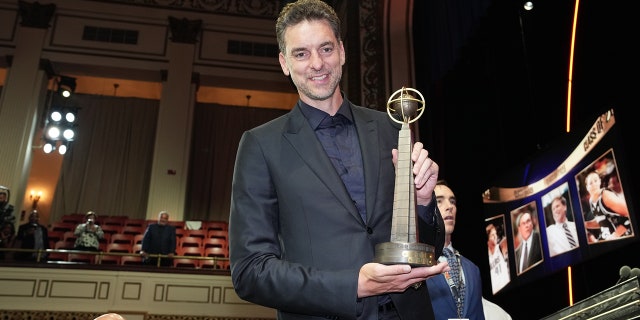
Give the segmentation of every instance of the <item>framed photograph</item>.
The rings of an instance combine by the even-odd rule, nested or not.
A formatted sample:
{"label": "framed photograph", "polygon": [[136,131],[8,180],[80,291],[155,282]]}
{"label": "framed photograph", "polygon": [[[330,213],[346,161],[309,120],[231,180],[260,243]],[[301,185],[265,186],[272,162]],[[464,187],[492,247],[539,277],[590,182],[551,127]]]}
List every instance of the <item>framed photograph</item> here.
{"label": "framed photograph", "polygon": [[594,244],[621,239],[633,236],[633,227],[621,182],[613,149],[609,149],[597,159],[575,175],[576,186],[579,193],[582,214],[589,244]]}
{"label": "framed photograph", "polygon": [[544,211],[546,234],[549,256],[551,257],[579,248],[579,237],[570,199],[569,182],[564,182],[559,186],[542,196],[541,201]]}
{"label": "framed photograph", "polygon": [[512,228],[513,232],[513,239],[516,271],[518,276],[543,261],[543,257],[536,202],[532,201],[527,204],[511,211],[511,220],[513,224]]}
{"label": "framed photograph", "polygon": [[495,294],[507,285],[511,281],[509,265],[509,257],[508,244],[505,229],[505,215],[499,215],[485,220],[485,228],[487,236],[488,254],[488,261],[490,269],[490,277],[492,289],[492,293]]}

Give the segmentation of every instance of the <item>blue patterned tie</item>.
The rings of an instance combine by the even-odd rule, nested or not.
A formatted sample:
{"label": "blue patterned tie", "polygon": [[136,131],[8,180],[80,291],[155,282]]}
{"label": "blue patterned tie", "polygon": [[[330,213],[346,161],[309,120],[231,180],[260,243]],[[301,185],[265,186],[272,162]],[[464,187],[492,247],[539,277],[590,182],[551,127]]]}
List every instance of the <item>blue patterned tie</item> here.
{"label": "blue patterned tie", "polygon": [[567,223],[563,223],[563,228],[568,241],[572,249],[573,248],[577,246],[577,245],[573,236],[567,225]]}
{"label": "blue patterned tie", "polygon": [[447,258],[450,268],[449,272],[453,281],[457,288],[457,290],[452,290],[452,293],[456,302],[458,317],[462,317],[463,312],[465,289],[464,283],[461,279],[461,275],[460,274],[461,270],[459,262],[456,255],[448,248],[444,248],[443,253]]}

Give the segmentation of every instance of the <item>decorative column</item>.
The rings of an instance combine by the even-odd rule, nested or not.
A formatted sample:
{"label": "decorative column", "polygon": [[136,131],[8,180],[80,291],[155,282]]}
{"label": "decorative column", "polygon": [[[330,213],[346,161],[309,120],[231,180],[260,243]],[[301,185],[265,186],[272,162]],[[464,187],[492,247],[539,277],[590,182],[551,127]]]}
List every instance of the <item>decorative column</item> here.
{"label": "decorative column", "polygon": [[195,44],[201,31],[201,20],[193,21],[169,17],[169,22],[171,34],[171,41],[168,46],[169,68],[163,81],[162,97],[160,102],[149,194],[149,201],[147,207],[147,218],[156,219],[159,211],[166,210],[170,212],[170,220],[183,220],[187,185],[191,138],[193,112],[198,82],[197,75],[192,75],[195,50]]}
{"label": "decorative column", "polygon": [[55,10],[55,4],[44,5],[19,1],[19,12],[21,21],[16,30],[16,44],[14,57],[9,57],[10,65],[0,101],[0,158],[0,184],[10,188],[11,192],[10,203],[14,205],[14,214],[19,222],[28,177],[31,168],[32,146],[40,141],[34,135],[38,125],[39,116],[45,108],[48,78],[45,72],[41,68],[42,64],[40,58],[50,21]]}

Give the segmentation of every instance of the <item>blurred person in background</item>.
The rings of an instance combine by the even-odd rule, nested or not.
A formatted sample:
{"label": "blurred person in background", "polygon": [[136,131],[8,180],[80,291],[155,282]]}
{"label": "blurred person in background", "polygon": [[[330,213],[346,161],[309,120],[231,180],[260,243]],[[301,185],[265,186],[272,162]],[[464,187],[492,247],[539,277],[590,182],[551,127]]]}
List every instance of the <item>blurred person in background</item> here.
{"label": "blurred person in background", "polygon": [[116,313],[106,313],[108,314],[103,314],[93,320],[126,320],[125,318],[120,315]]}
{"label": "blurred person in background", "polygon": [[158,257],[154,257],[149,255],[166,255],[169,257],[161,258],[159,266],[169,267],[173,265],[173,256],[175,255],[176,245],[176,230],[174,226],[168,224],[169,218],[169,213],[166,211],[161,211],[158,215],[158,222],[153,224],[148,225],[143,237],[142,244],[142,249],[140,253],[144,258],[143,262],[148,265],[158,265]]}
{"label": "blurred person in background", "polygon": [[434,189],[437,205],[444,221],[445,227],[445,242],[442,256],[440,256],[440,261],[448,261],[451,270],[428,278],[426,282],[434,311],[435,319],[458,319],[485,320],[482,301],[482,283],[479,267],[462,255],[452,246],[452,237],[458,217],[456,196],[445,180],[438,180]]}
{"label": "blurred person in background", "polygon": [[78,225],[74,232],[76,239],[74,247],[75,250],[90,251],[99,251],[100,245],[99,241],[104,237],[104,232],[101,227],[97,223],[97,214],[93,211],[88,211],[85,216],[85,222]]}
{"label": "blurred person in background", "polygon": [[[13,233],[14,228],[12,223],[6,222],[2,222],[0,225],[0,249],[9,249],[13,247],[14,235],[14,231]],[[0,251],[0,260],[4,260],[6,256],[7,257],[11,256],[10,251]]]}
{"label": "blurred person in background", "polygon": [[[19,226],[17,236],[16,235],[14,246],[21,249],[44,250],[49,249],[48,231],[47,227],[39,223],[39,215],[36,209],[29,214],[29,221]],[[38,252],[29,251],[21,252],[23,251],[14,253],[15,260],[23,260],[36,261],[38,258]],[[46,260],[46,252],[40,252],[40,261]]]}
{"label": "blurred person in background", "polygon": [[13,213],[14,209],[13,205],[9,204],[10,196],[10,190],[4,186],[0,186],[0,225],[6,222],[11,223],[12,233],[15,234],[15,217]]}

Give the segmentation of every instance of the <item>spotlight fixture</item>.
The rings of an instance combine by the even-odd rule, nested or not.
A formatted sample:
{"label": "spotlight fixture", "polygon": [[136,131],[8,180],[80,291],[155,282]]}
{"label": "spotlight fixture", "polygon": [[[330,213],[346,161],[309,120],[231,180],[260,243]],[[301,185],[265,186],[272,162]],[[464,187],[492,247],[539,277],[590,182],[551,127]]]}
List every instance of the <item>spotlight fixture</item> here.
{"label": "spotlight fixture", "polygon": [[76,78],[59,75],[54,80],[57,87],[55,92],[52,92],[47,110],[43,133],[44,144],[43,149],[45,153],[50,153],[56,150],[61,154],[65,154],[70,146],[70,144],[75,138],[76,134],[75,130],[77,119],[77,113],[79,109],[75,103],[74,99],[67,99],[75,92],[76,86]]}
{"label": "spotlight fixture", "polygon": [[55,148],[56,143],[57,142],[45,139],[45,143],[43,147],[43,151],[47,154],[48,154],[55,150],[56,146]]}
{"label": "spotlight fixture", "polygon": [[45,130],[46,138],[53,140],[63,139],[71,142],[75,136],[75,129],[74,131],[77,109],[73,108],[59,109],[61,108],[53,108],[49,113]]}
{"label": "spotlight fixture", "polygon": [[62,115],[60,111],[58,110],[52,110],[49,114],[49,116],[50,120],[54,122],[58,122],[62,119]]}
{"label": "spotlight fixture", "polygon": [[67,141],[72,141],[75,135],[75,131],[71,128],[65,128],[62,134],[63,138]]}
{"label": "spotlight fixture", "polygon": [[65,155],[68,150],[70,146],[71,142],[72,141],[58,141],[45,139],[45,143],[43,146],[43,150],[45,154],[49,154],[56,150],[57,150],[60,155]]}
{"label": "spotlight fixture", "polygon": [[51,125],[46,128],[46,137],[52,140],[58,140],[60,136],[61,132],[60,127],[54,124]]}
{"label": "spotlight fixture", "polygon": [[59,80],[58,81],[58,90],[59,94],[66,98],[70,97],[75,91],[76,85],[76,78],[65,76],[60,76]]}
{"label": "spotlight fixture", "polygon": [[68,110],[65,114],[65,120],[69,123],[73,123],[75,121],[76,115],[75,116],[76,110]]}
{"label": "spotlight fixture", "polygon": [[63,155],[66,154],[68,148],[66,143],[64,141],[63,144],[62,142],[58,148],[58,150],[59,154]]}

